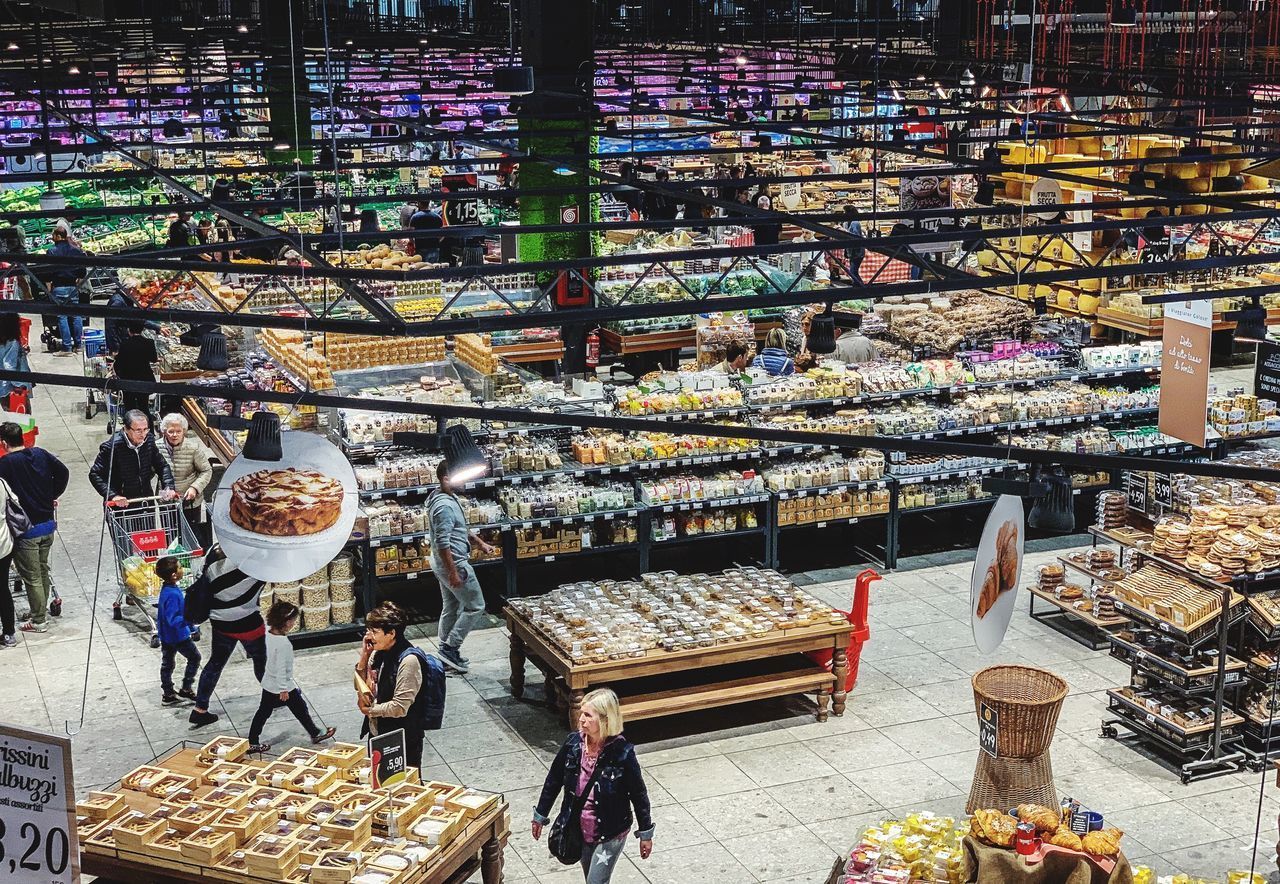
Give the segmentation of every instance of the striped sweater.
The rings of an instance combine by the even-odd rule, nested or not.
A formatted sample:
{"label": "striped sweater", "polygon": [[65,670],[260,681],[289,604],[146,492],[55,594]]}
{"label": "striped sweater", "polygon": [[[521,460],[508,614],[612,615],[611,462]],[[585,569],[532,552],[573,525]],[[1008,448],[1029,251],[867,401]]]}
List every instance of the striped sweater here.
{"label": "striped sweater", "polygon": [[212,592],[210,611],[210,620],[212,628],[225,635],[246,641],[262,637],[265,633],[265,626],[259,606],[264,582],[250,577],[235,567],[225,558],[207,564],[200,579],[209,581]]}

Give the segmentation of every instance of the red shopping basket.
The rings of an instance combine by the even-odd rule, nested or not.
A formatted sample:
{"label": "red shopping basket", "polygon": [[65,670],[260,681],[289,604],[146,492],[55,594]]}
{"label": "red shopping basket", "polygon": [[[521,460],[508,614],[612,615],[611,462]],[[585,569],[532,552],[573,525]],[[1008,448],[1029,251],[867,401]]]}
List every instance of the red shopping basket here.
{"label": "red shopping basket", "polygon": [[[848,673],[844,690],[851,692],[856,684],[862,647],[869,637],[868,613],[869,597],[869,587],[872,582],[883,578],[874,569],[866,568],[855,577],[855,591],[852,608],[846,615],[847,621],[854,626],[847,648]],[[833,650],[822,650],[806,652],[807,656],[819,665],[831,670],[833,665]]]}

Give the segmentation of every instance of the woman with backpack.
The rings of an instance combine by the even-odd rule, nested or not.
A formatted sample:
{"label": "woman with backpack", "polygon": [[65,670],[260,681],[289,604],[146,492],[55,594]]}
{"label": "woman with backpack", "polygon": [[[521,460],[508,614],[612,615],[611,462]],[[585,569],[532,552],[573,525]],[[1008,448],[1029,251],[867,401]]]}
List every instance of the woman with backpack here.
{"label": "woman with backpack", "polygon": [[359,710],[366,716],[361,736],[375,736],[403,728],[405,733],[406,759],[410,766],[421,767],[426,730],[441,728],[445,699],[445,674],[443,664],[436,658],[410,643],[405,634],[408,623],[407,614],[393,602],[384,602],[365,615],[366,630],[356,671]]}

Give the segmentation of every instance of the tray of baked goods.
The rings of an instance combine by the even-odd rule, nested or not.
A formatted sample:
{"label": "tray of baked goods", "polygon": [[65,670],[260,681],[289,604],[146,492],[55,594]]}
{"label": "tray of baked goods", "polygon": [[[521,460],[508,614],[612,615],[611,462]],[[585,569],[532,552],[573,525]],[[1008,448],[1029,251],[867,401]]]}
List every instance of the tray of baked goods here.
{"label": "tray of baked goods", "polygon": [[1248,598],[1249,621],[1267,641],[1272,641],[1280,640],[1280,598],[1268,595],[1253,595]]}
{"label": "tray of baked goods", "polygon": [[364,745],[336,743],[319,750],[295,748],[277,760],[250,760],[247,741],[220,736],[201,749],[183,748],[129,773],[113,788],[89,792],[77,805],[78,836],[90,870],[95,856],[101,856],[113,872],[127,870],[138,880],[147,873],[142,867],[168,870],[169,875],[215,881],[381,881],[409,884],[429,880],[457,840],[461,846],[506,809],[501,796],[447,783],[421,781],[416,768],[409,768],[407,780],[375,790],[369,785],[370,762]]}
{"label": "tray of baked goods", "polygon": [[1066,569],[1062,564],[1048,563],[1037,568],[1037,581],[1027,588],[1032,594],[1055,605],[1063,611],[1101,629],[1122,625],[1128,622],[1127,618],[1117,615],[1112,594],[1106,591],[1099,591],[1105,584],[1084,586],[1066,581]]}
{"label": "tray of baked goods", "polygon": [[[1107,690],[1110,709],[1127,722],[1146,730],[1183,749],[1199,748],[1209,744],[1214,727],[1214,709],[1212,698],[1187,698],[1148,688],[1140,688],[1133,685]],[[1222,710],[1222,737],[1235,736],[1244,724],[1244,718],[1225,706]]]}
{"label": "tray of baked goods", "polygon": [[[1224,602],[1224,587],[1177,573],[1159,564],[1148,563],[1110,586],[1117,612],[1151,626],[1161,632],[1195,645],[1214,637]],[[1235,623],[1248,612],[1244,597],[1230,591],[1229,623]]]}
{"label": "tray of baked goods", "polygon": [[[1195,650],[1157,631],[1141,627],[1113,631],[1108,637],[1112,644],[1110,655],[1125,662],[1138,670],[1155,675],[1172,688],[1184,694],[1212,693],[1216,686],[1218,671],[1218,653],[1216,649]],[[1245,661],[1228,656],[1224,668],[1224,682],[1227,686],[1243,682],[1246,669]]]}
{"label": "tray of baked goods", "polygon": [[1256,649],[1246,648],[1247,658],[1247,674],[1249,678],[1262,685],[1269,686],[1280,676],[1280,653],[1272,649]]}
{"label": "tray of baked goods", "polygon": [[1086,550],[1078,551],[1065,556],[1059,557],[1059,561],[1065,566],[1088,577],[1096,582],[1105,583],[1113,583],[1127,576],[1128,571],[1119,566],[1118,555],[1114,550],[1102,546]]}

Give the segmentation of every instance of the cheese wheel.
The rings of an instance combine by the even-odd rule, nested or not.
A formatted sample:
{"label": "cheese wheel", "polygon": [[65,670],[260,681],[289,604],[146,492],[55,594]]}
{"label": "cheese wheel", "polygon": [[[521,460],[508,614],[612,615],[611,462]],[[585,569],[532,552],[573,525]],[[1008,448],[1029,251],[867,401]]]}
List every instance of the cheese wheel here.
{"label": "cheese wheel", "polygon": [[1076,154],[1080,152],[1080,148],[1079,139],[1070,137],[1061,139],[1062,148],[1060,152],[1068,154]]}
{"label": "cheese wheel", "polygon": [[1270,179],[1264,176],[1249,174],[1243,176],[1245,183],[1245,188],[1249,190],[1265,190],[1270,188]]}
{"label": "cheese wheel", "polygon": [[1185,204],[1180,207],[1180,214],[1187,215],[1202,215],[1207,213],[1207,206],[1203,204]]}
{"label": "cheese wheel", "polygon": [[1182,179],[1196,178],[1199,173],[1199,168],[1197,163],[1187,163],[1169,163],[1167,169],[1167,175]]}
{"label": "cheese wheel", "polygon": [[1077,300],[1077,308],[1081,314],[1088,315],[1095,315],[1101,299],[1096,295],[1086,294],[1080,294]]}
{"label": "cheese wheel", "polygon": [[1201,194],[1210,192],[1211,188],[1211,181],[1203,177],[1185,180],[1186,190],[1188,193]]}
{"label": "cheese wheel", "polygon": [[1085,278],[1078,280],[1078,285],[1082,290],[1095,292],[1100,291],[1102,287],[1103,279],[1094,277],[1096,278]]}
{"label": "cheese wheel", "polygon": [[1092,156],[1097,156],[1101,154],[1102,148],[1102,138],[1094,136],[1079,139],[1079,149],[1080,153]]}
{"label": "cheese wheel", "polygon": [[1027,284],[1020,284],[1015,286],[1014,287],[1014,296],[1018,299],[1026,301],[1031,299],[1030,295],[1031,287]]}
{"label": "cheese wheel", "polygon": [[1252,161],[1250,158],[1236,158],[1227,161],[1230,174],[1239,174],[1249,167]]}
{"label": "cheese wheel", "polygon": [[1022,197],[1023,193],[1023,185],[1021,181],[1009,179],[1005,181],[1004,189],[1006,198],[1011,199],[1018,199]]}
{"label": "cheese wheel", "polygon": [[[1071,309],[1074,309],[1075,293],[1068,289],[1064,288],[1056,290],[1056,302],[1058,306]],[[1038,288],[1043,288],[1048,292],[1049,290],[1047,286]],[[1050,295],[1046,294],[1047,299]],[[1039,290],[1037,294],[1039,297]]]}
{"label": "cheese wheel", "polygon": [[1170,158],[1178,156],[1178,148],[1165,145],[1152,145],[1145,154],[1146,159],[1161,158]]}
{"label": "cheese wheel", "polygon": [[1200,176],[1213,178],[1222,177],[1230,174],[1230,163],[1223,161],[1216,161],[1212,162],[1202,162],[1198,164],[1200,168]]}
{"label": "cheese wheel", "polygon": [[1055,298],[1055,290],[1050,286],[1042,284],[1037,284],[1034,288],[1034,293],[1036,298],[1044,298],[1047,300]]}
{"label": "cheese wheel", "polygon": [[996,253],[992,250],[988,249],[984,249],[979,251],[977,255],[979,266],[983,268],[990,268],[994,266],[996,262]]}

